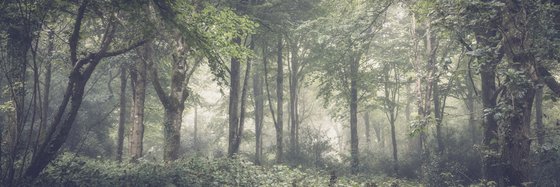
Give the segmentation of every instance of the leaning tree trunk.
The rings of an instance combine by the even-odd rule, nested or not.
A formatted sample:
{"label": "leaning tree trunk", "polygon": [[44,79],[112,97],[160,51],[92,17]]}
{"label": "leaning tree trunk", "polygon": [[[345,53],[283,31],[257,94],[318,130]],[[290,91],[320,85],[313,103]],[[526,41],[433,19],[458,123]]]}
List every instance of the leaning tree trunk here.
{"label": "leaning tree trunk", "polygon": [[237,129],[234,145],[235,151],[235,153],[239,152],[239,150],[241,142],[243,135],[244,126],[246,111],[246,103],[247,97],[248,83],[251,69],[251,65],[250,60],[249,58],[246,66],[243,84],[241,94],[241,96],[239,118],[239,123]]}

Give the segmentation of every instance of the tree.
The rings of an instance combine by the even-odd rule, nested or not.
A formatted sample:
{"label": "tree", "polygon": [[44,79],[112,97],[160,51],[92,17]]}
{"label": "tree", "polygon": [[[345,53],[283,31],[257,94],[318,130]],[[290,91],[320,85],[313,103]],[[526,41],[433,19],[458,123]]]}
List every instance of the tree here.
{"label": "tree", "polygon": [[172,47],[171,64],[170,87],[167,93],[161,85],[159,75],[156,68],[151,68],[152,83],[160,101],[164,108],[164,116],[165,116],[163,125],[164,129],[164,160],[168,162],[178,159],[179,155],[181,132],[180,134],[183,118],[183,113],[185,106],[185,102],[189,96],[188,83],[194,72],[202,61],[198,60],[192,63],[187,63],[187,57],[189,54],[189,47],[184,43],[184,39],[179,35],[175,34],[174,40],[175,42],[168,41]]}
{"label": "tree", "polygon": [[105,32],[101,38],[101,42],[97,51],[88,53],[84,56],[78,56],[78,45],[80,41],[80,33],[83,21],[86,15],[86,11],[89,1],[85,1],[80,4],[75,19],[72,32],[69,39],[70,57],[70,61],[71,67],[64,96],[54,117],[44,139],[41,141],[37,151],[33,155],[31,161],[25,170],[24,178],[35,178],[47,165],[50,161],[54,159],[58,151],[66,139],[76,117],[84,96],[84,89],[91,75],[94,71],[97,65],[105,58],[119,55],[127,52],[143,44],[145,40],[141,40],[123,48],[117,49],[110,49],[113,42],[117,27],[115,16],[109,17],[108,25],[105,26]]}

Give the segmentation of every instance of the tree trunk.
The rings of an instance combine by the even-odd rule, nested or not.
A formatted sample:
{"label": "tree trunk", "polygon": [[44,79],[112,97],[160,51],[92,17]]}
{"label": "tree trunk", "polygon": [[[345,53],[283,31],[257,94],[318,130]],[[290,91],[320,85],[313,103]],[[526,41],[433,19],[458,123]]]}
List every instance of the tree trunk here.
{"label": "tree trunk", "polygon": [[[264,112],[264,106],[263,83],[263,78],[261,74],[261,70],[255,65],[253,76],[253,94],[255,110],[255,162],[258,166],[261,162],[262,152],[262,132]],[[263,46],[263,60],[266,61],[266,54],[265,50],[266,46]]]}
{"label": "tree trunk", "polygon": [[165,162],[170,162],[178,159],[179,155],[180,147],[180,138],[181,134],[180,131],[182,122],[183,112],[184,107],[180,106],[170,107],[165,109],[164,132],[164,153],[163,158]]}
{"label": "tree trunk", "polygon": [[126,116],[126,101],[127,97],[126,94],[127,76],[126,71],[126,67],[125,65],[121,65],[120,84],[121,82],[120,89],[120,93],[119,98],[120,102],[119,109],[119,120],[117,136],[117,144],[116,159],[118,162],[122,162],[123,152],[125,130]]}
{"label": "tree trunk", "polygon": [[411,36],[413,49],[412,64],[415,70],[416,77],[415,82],[415,95],[416,99],[417,113],[418,117],[416,127],[414,127],[413,131],[421,131],[411,139],[410,145],[412,151],[418,155],[422,154],[423,150],[423,141],[424,133],[422,129],[424,125],[423,119],[425,114],[424,113],[423,99],[422,82],[422,78],[423,74],[422,70],[422,66],[419,59],[420,55],[418,43],[419,43],[419,38],[417,35],[416,30],[417,28],[415,14],[412,14],[411,18],[411,26],[412,24],[411,32]]}
{"label": "tree trunk", "polygon": [[494,94],[496,90],[495,79],[496,78],[495,71],[495,66],[493,62],[486,62],[482,64],[480,73],[481,81],[482,102],[484,107],[483,111],[487,111],[484,115],[483,121],[484,133],[483,144],[489,153],[487,155],[483,155],[483,173],[486,180],[492,181],[499,182],[501,178],[501,171],[499,157],[499,149],[498,125],[497,121],[494,117],[496,106],[496,101]]}
{"label": "tree trunk", "polygon": [[385,142],[383,136],[383,126],[382,124],[378,122],[379,123],[375,123],[373,128],[375,133],[377,142],[382,150],[386,149],[385,148]]}
{"label": "tree trunk", "polygon": [[366,147],[369,153],[370,151],[371,153],[371,133],[370,114],[369,110],[365,109],[367,110],[364,113],[364,117],[363,115],[364,120],[365,130],[366,143]]}
{"label": "tree trunk", "polygon": [[[22,18],[13,18],[15,19],[10,21],[22,22],[16,25],[8,26],[6,47],[7,49],[5,62],[2,63],[10,97],[12,106],[15,110],[7,112],[8,118],[6,126],[5,142],[7,154],[6,171],[7,171],[6,184],[11,184],[12,180],[15,176],[15,163],[17,159],[19,143],[22,135],[26,119],[25,105],[26,85],[27,55],[32,43],[30,25],[25,25],[26,21]],[[16,6],[12,4],[11,6]]]}
{"label": "tree trunk", "polygon": [[[131,162],[137,162],[138,159],[143,156],[143,147],[144,125],[144,109],[146,92],[147,76],[146,63],[143,59],[138,59],[135,64],[130,70],[131,81],[133,82],[133,102],[131,132],[129,152],[131,158]],[[146,52],[150,52],[149,46],[143,46],[139,53],[146,54]]]}
{"label": "tree trunk", "polygon": [[357,118],[358,96],[358,90],[357,86],[358,72],[360,57],[357,57],[351,62],[350,67],[350,104],[350,128],[351,134],[350,132],[351,142],[351,172],[355,174],[359,169],[359,145],[357,123]]}
{"label": "tree trunk", "polygon": [[[49,107],[50,103],[50,94],[52,74],[52,64],[51,60],[54,49],[54,31],[50,30],[48,34],[49,40],[48,49],[48,53],[47,57],[49,59],[45,61],[45,69],[43,95],[41,107],[41,111],[40,122],[38,132],[38,136],[35,144],[38,146],[40,140],[45,138],[45,134],[48,122],[49,113],[50,113]],[[37,149],[36,147],[34,151]]]}
{"label": "tree trunk", "polygon": [[[532,52],[528,51],[531,41],[526,37],[528,30],[524,27],[519,27],[520,24],[525,24],[523,19],[527,18],[527,5],[520,2],[516,2],[504,1],[506,12],[503,16],[503,24],[506,29],[504,32],[504,50],[509,63],[509,69],[521,73],[510,80],[510,77],[506,77],[506,85],[505,90],[502,94],[503,103],[507,103],[511,109],[502,126],[504,135],[504,144],[502,147],[502,157],[505,157],[503,172],[506,186],[521,186],[526,182],[531,181],[530,176],[530,171],[532,171],[530,160],[530,148],[531,144],[530,133],[532,106],[535,94],[535,87],[538,82],[534,82],[530,79],[534,76],[534,69],[535,59],[533,59]],[[527,81],[517,81],[518,76],[523,78]]]}
{"label": "tree trunk", "polygon": [[193,134],[193,142],[194,148],[197,154],[198,152],[199,154],[200,148],[198,138],[198,107],[196,104],[194,107],[194,118],[193,127],[194,125]]}
{"label": "tree trunk", "polygon": [[392,119],[390,120],[391,132],[392,151],[393,163],[393,170],[395,177],[397,177],[399,176],[398,151],[396,136],[396,132],[395,123],[396,119]]}
{"label": "tree trunk", "polygon": [[[187,63],[188,47],[184,45],[182,37],[178,36],[175,40],[175,48],[172,55],[172,67],[170,79],[170,90],[166,93],[160,83],[157,69],[153,67],[151,72],[152,76],[152,85],[153,85],[157,95],[164,108],[164,113],[165,117],[163,125],[164,129],[164,153],[163,157],[164,161],[168,163],[176,160],[179,158],[180,150],[181,129],[182,123],[183,113],[185,106],[184,104],[189,95],[187,88],[188,83],[192,73],[198,67],[199,61],[194,62],[192,67],[189,68]],[[147,59],[151,60],[151,57]]]}
{"label": "tree trunk", "polygon": [[[229,103],[229,107],[228,111],[229,119],[229,131],[228,152],[228,156],[231,157],[238,152],[235,144],[238,130],[239,120],[239,107],[240,73],[240,63],[238,58],[232,58],[230,64],[230,82]],[[236,38],[234,42],[240,44],[240,39]]]}
{"label": "tree trunk", "polygon": [[542,117],[543,119],[543,111],[542,107],[543,103],[543,87],[539,85],[539,86],[536,91],[535,100],[535,118],[536,128],[535,126],[537,138],[537,143],[539,147],[542,147],[545,141],[544,137],[545,131],[543,122]]}
{"label": "tree trunk", "polygon": [[[246,103],[247,97],[248,85],[251,68],[251,59],[248,59],[246,65],[245,73],[243,83],[241,94],[240,112],[239,115],[239,124],[237,130],[235,142],[236,154],[239,150],[239,149],[243,135],[244,126],[246,111]],[[252,46],[251,49],[253,48]]]}
{"label": "tree trunk", "polygon": [[394,176],[398,176],[399,171],[398,162],[398,151],[396,135],[396,129],[395,125],[398,114],[399,92],[400,86],[399,79],[399,75],[397,67],[393,64],[385,64],[384,67],[383,76],[384,98],[385,102],[383,103],[384,107],[384,111],[388,121],[389,121],[391,132],[392,154],[393,160],[393,164],[392,162]]}
{"label": "tree trunk", "polygon": [[283,163],[283,86],[283,75],[284,77],[283,68],[283,41],[281,35],[278,39],[277,46],[277,78],[276,82],[277,82],[276,88],[277,94],[277,122],[275,128],[276,132],[277,146],[277,163]]}
{"label": "tree trunk", "polygon": [[468,120],[469,132],[471,136],[471,140],[473,145],[474,145],[480,142],[479,141],[477,135],[477,126],[475,118],[475,112],[476,114],[475,107],[475,99],[474,90],[476,89],[467,76],[465,83],[466,82],[467,87],[466,94],[466,101],[465,99],[467,109],[469,114],[468,115]]}
{"label": "tree trunk", "polygon": [[291,153],[296,155],[299,153],[298,142],[298,134],[297,134],[299,126],[298,121],[299,123],[298,110],[298,78],[299,70],[298,53],[299,47],[296,42],[291,48],[291,64],[289,87],[290,101],[289,99],[290,105],[290,143]]}
{"label": "tree trunk", "polygon": [[439,76],[433,83],[433,94],[434,110],[434,114],[436,125],[436,137],[437,147],[436,151],[439,156],[442,156],[444,151],[444,145],[443,140],[442,129],[443,123],[442,125],[443,117],[443,108],[446,107],[441,105],[440,91],[438,82],[439,80]]}

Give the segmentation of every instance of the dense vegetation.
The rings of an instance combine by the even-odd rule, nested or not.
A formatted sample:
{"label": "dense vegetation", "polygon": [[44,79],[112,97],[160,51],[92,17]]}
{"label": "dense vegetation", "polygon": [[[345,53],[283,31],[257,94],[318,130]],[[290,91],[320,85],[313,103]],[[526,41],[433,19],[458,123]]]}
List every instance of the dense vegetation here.
{"label": "dense vegetation", "polygon": [[149,0],[132,1],[111,0],[3,0],[0,4],[0,179],[2,186],[420,186],[560,186],[560,108],[557,103],[560,87],[558,82],[560,51],[560,2],[553,0],[415,0],[411,1],[371,0]]}

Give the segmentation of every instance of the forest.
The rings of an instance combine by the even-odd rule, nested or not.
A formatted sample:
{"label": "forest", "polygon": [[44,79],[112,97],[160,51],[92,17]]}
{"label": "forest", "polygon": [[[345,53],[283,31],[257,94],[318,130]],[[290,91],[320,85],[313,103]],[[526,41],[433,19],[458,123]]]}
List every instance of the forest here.
{"label": "forest", "polygon": [[0,0],[0,186],[365,186],[481,186],[560,186],[560,82],[560,1],[556,0]]}

